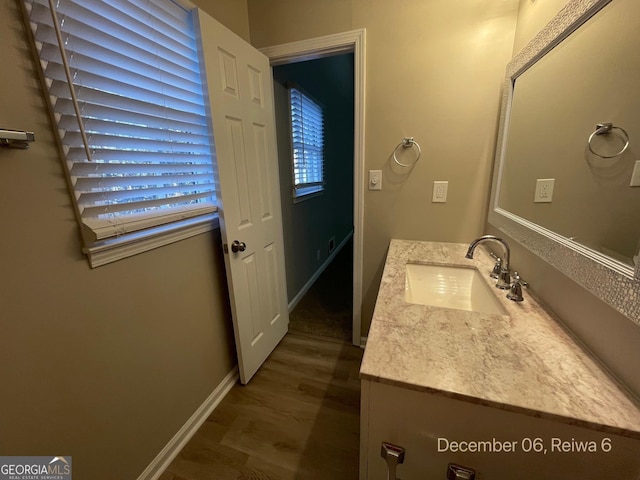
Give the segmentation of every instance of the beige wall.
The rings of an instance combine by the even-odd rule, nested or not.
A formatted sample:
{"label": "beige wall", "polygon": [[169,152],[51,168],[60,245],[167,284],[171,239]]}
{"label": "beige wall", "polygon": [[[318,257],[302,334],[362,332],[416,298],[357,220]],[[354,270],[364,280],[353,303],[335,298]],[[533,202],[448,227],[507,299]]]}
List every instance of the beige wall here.
{"label": "beige wall", "polygon": [[[27,151],[0,149],[0,217],[3,225],[0,242],[0,455],[52,455],[62,453],[73,457],[74,478],[98,480],[135,479],[236,364],[219,232],[205,234],[91,270],[81,251],[78,230],[41,92],[37,82],[17,2],[2,2],[0,9],[0,61],[4,67],[0,80],[0,123],[1,127],[34,130],[37,140]],[[208,2],[212,5],[234,8],[229,17],[242,16],[243,2]]]}
{"label": "beige wall", "polygon": [[352,9],[353,0],[324,0],[320,1],[308,0],[247,0],[251,40],[252,44],[257,48],[347,31],[354,28],[352,20]]}
{"label": "beige wall", "polygon": [[248,20],[248,9],[247,0],[190,0],[196,5],[226,27],[248,42],[250,41],[249,25]]}
{"label": "beige wall", "polygon": [[[447,0],[406,0],[401,3],[378,0],[307,1],[248,0],[252,43],[259,47],[366,27],[366,169],[383,169],[383,192],[365,192],[363,307],[363,335],[368,330],[389,240],[394,238],[465,242],[483,232],[497,124],[501,85],[506,65],[511,56],[518,1],[498,2],[491,6],[471,0],[459,1],[455,10]],[[393,170],[390,163],[393,150],[404,136],[413,136],[423,149],[422,158],[411,172]],[[431,204],[432,183],[436,180],[449,180],[449,199],[447,204]]]}
{"label": "beige wall", "polygon": [[568,0],[520,0],[519,5],[518,16],[513,49],[514,56],[555,16],[558,11],[568,3]]}

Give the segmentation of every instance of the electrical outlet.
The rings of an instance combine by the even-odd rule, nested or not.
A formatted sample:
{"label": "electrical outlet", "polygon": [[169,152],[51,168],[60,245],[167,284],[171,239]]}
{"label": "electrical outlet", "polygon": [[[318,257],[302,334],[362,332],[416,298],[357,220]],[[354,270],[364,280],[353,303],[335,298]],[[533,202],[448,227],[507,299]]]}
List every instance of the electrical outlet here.
{"label": "electrical outlet", "polygon": [[534,199],[534,203],[551,203],[552,201],[555,179],[537,179],[536,184]]}
{"label": "electrical outlet", "polygon": [[433,187],[432,202],[435,203],[444,203],[447,201],[448,185],[448,181],[434,181]]}
{"label": "electrical outlet", "polygon": [[331,237],[328,242],[328,253],[329,255],[332,254],[335,249],[335,237]]}

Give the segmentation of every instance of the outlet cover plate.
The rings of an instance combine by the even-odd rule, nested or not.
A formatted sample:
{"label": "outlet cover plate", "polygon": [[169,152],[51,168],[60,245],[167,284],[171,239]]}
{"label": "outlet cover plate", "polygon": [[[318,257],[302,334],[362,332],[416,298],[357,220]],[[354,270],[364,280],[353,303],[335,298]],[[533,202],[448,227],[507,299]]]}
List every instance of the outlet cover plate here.
{"label": "outlet cover plate", "polygon": [[634,167],[630,184],[631,187],[640,187],[640,160],[636,160],[635,163]]}
{"label": "outlet cover plate", "polygon": [[536,184],[534,199],[534,203],[551,203],[552,201],[555,179],[537,179]]}
{"label": "outlet cover plate", "polygon": [[433,188],[432,199],[432,203],[446,203],[447,199],[448,189],[448,181],[434,181]]}

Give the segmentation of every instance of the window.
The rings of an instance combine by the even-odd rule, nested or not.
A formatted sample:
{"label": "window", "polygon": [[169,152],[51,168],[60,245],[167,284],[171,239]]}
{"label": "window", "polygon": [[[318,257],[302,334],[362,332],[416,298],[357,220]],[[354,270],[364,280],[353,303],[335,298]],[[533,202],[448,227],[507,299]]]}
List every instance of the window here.
{"label": "window", "polygon": [[323,111],[321,106],[307,95],[298,87],[290,84],[289,88],[290,96],[290,107],[292,147],[293,193],[294,200],[308,195],[320,193],[324,188],[324,148]]}
{"label": "window", "polygon": [[177,227],[191,228],[198,223],[211,225],[212,213],[216,210],[210,137],[200,71],[198,47],[191,13],[170,0],[55,0],[55,11],[51,12],[48,0],[24,0],[60,139],[60,143],[86,248],[89,253],[121,243],[130,243],[145,237],[158,236],[171,230],[174,240]]}

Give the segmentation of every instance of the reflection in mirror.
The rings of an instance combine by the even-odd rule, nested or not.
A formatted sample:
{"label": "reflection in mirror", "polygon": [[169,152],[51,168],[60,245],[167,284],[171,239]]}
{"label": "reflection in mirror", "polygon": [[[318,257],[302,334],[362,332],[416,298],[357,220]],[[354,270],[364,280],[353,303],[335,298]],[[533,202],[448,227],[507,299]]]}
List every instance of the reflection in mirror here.
{"label": "reflection in mirror", "polygon": [[[498,204],[501,208],[630,266],[640,261],[640,179],[632,183],[635,161],[640,158],[640,86],[637,81],[640,70],[640,11],[637,0],[617,0],[607,6],[534,64],[515,80]],[[589,150],[587,141],[596,129],[596,123],[612,122],[616,127],[608,133],[593,135],[591,145],[595,155]],[[536,189],[538,179],[554,179],[553,187],[542,185]],[[616,155],[625,145],[625,131],[631,139],[629,147],[620,155]]]}
{"label": "reflection in mirror", "polygon": [[[509,64],[507,68],[488,221],[612,307],[640,325],[640,186],[631,186],[640,175],[640,165],[635,166],[640,157],[640,94],[637,79],[640,72],[640,38],[637,33],[640,27],[640,3],[636,0],[569,0],[565,6]],[[613,123],[616,128],[593,135],[590,152],[588,141],[598,124]],[[625,145],[627,132],[630,140],[628,147],[618,155]]]}

